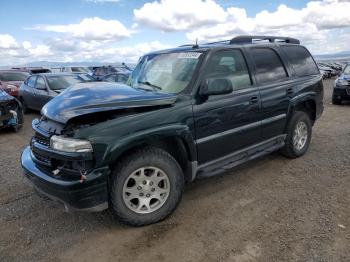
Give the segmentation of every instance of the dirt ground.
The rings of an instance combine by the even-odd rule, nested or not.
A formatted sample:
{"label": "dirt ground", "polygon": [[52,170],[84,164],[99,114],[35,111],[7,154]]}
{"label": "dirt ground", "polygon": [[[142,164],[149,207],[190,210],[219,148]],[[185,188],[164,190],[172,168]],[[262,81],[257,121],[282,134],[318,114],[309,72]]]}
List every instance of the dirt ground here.
{"label": "dirt ground", "polygon": [[113,220],[109,212],[97,213],[65,213],[61,204],[39,198],[22,176],[19,160],[22,149],[27,145],[32,134],[30,121],[38,115],[32,114],[26,115],[25,127],[18,133],[0,132],[0,261],[243,261],[350,261],[350,104],[339,106],[332,105],[330,101],[332,80],[326,80],[325,85],[325,111],[322,117],[314,127],[312,143],[309,151],[304,157],[294,160],[286,159],[276,153],[241,166],[224,175],[196,181],[187,186],[183,199],[175,213],[163,222],[142,228],[133,228],[125,226]]}

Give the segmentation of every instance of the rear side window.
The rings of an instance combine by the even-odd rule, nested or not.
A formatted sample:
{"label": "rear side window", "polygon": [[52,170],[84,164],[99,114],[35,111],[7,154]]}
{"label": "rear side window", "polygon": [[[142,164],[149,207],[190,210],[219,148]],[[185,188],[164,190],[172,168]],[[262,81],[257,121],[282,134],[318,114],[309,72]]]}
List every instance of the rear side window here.
{"label": "rear side window", "polygon": [[295,72],[298,76],[304,76],[316,74],[320,74],[319,73],[318,69],[314,61],[309,53],[304,47],[298,46],[281,46],[282,49],[285,53],[293,68]]}
{"label": "rear side window", "polygon": [[273,49],[267,48],[254,48],[250,51],[252,51],[252,57],[255,64],[257,81],[260,83],[272,82],[284,79],[287,77],[287,74],[284,66],[278,54]]}
{"label": "rear side window", "polygon": [[229,50],[219,51],[213,55],[209,64],[207,71],[207,78],[213,79],[217,79],[224,78],[230,80],[232,84],[234,90],[237,90],[246,88],[251,87],[251,81],[249,73],[246,62],[241,51],[237,49],[232,49],[234,50]]}

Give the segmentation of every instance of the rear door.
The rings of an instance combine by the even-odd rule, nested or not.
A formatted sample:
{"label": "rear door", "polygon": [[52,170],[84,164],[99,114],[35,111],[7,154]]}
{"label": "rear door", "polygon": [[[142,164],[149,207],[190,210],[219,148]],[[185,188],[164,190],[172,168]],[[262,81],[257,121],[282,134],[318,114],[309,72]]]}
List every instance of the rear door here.
{"label": "rear door", "polygon": [[261,128],[260,123],[261,119],[260,108],[260,97],[258,89],[253,86],[245,58],[240,49],[229,49],[227,50],[221,50],[211,55],[206,66],[206,70],[203,81],[224,78],[230,80],[234,89],[232,93],[228,94],[211,96],[205,99],[199,98],[193,107],[196,131],[196,139],[199,165],[228,155],[238,150],[256,143],[261,140]]}
{"label": "rear door", "polygon": [[290,74],[280,55],[275,48],[268,46],[270,47],[250,47],[249,52],[255,73],[255,79],[260,91],[262,106],[263,119],[262,122],[262,139],[264,140],[275,137],[284,133],[284,129],[286,124],[287,114],[290,101],[293,96],[295,91],[294,86],[294,81],[290,78]]}

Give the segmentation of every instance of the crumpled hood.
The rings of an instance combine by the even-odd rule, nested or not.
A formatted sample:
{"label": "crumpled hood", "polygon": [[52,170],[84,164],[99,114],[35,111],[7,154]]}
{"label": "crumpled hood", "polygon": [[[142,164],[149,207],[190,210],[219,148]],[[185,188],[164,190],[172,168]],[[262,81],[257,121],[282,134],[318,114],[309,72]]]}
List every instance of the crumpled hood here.
{"label": "crumpled hood", "polygon": [[2,82],[4,87],[7,87],[9,85],[13,85],[19,88],[23,82],[24,81],[4,81]]}
{"label": "crumpled hood", "polygon": [[0,90],[0,103],[2,102],[6,102],[12,100],[16,99],[15,98],[9,95],[9,94],[2,90]]}
{"label": "crumpled hood", "polygon": [[123,84],[101,82],[99,83],[93,82],[95,83],[83,83],[77,84],[65,90],[45,105],[41,111],[42,115],[52,120],[65,124],[71,119],[75,117],[87,114],[104,111],[140,107],[163,105],[169,105],[174,103],[176,99],[176,94],[166,94],[158,92],[147,91],[133,88]]}

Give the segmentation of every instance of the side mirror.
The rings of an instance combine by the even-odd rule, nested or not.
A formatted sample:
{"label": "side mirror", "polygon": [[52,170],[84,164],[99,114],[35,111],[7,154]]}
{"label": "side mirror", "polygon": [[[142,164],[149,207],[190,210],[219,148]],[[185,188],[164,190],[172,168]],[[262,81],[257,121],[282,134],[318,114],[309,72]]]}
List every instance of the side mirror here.
{"label": "side mirror", "polygon": [[232,92],[233,90],[232,82],[224,78],[217,78],[215,79],[207,79],[202,83],[200,94],[203,96],[219,95],[228,94]]}

